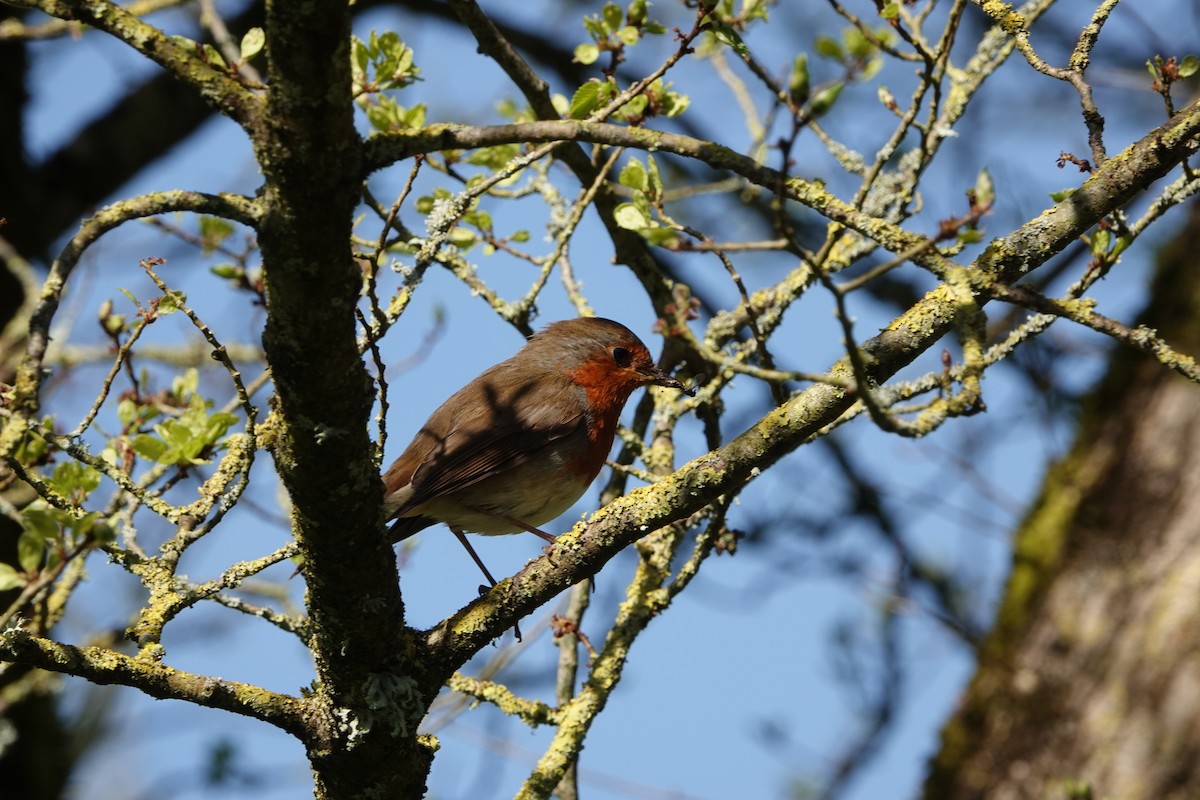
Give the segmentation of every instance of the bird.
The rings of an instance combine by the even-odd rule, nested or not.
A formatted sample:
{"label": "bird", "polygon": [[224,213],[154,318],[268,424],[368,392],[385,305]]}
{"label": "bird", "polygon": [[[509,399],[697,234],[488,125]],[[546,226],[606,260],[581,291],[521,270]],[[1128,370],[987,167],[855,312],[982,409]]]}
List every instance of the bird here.
{"label": "bird", "polygon": [[528,531],[553,544],[556,538],[539,528],[562,514],[583,495],[603,466],[610,451],[624,405],[635,390],[652,385],[685,390],[683,385],[656,365],[646,345],[623,324],[596,316],[555,321],[531,337],[514,356],[484,371],[437,408],[382,477],[392,543],[399,542],[434,524],[445,523],[467,550],[493,587],[496,582],[464,534],[500,535]]}

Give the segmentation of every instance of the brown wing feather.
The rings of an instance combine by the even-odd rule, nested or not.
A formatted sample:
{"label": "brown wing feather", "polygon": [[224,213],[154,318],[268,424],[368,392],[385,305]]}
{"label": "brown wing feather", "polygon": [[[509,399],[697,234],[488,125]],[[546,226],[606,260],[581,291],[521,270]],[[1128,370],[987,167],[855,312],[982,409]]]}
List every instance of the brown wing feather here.
{"label": "brown wing feather", "polygon": [[410,445],[384,475],[387,495],[411,484],[412,493],[392,515],[397,516],[428,501],[450,494],[530,461],[543,448],[564,437],[586,431],[586,398],[581,389],[560,373],[538,371],[531,378],[529,364],[514,364],[511,360],[491,368],[437,409]]}

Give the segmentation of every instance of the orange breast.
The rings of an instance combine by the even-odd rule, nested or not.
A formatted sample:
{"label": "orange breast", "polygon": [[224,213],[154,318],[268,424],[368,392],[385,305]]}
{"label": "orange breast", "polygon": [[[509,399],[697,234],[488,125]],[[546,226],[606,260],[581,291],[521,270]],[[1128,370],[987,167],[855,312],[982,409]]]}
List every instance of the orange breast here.
{"label": "orange breast", "polygon": [[571,374],[571,379],[585,390],[588,402],[589,412],[587,448],[574,466],[578,471],[579,476],[589,482],[594,479],[602,467],[611,450],[621,412],[630,395],[641,383],[630,380],[625,373],[614,370],[605,364],[589,361]]}

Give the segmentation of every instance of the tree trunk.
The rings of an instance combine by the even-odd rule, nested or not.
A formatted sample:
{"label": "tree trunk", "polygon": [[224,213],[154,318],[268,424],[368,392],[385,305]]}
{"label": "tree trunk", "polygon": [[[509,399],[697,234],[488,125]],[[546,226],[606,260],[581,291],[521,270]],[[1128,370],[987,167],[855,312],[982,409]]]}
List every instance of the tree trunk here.
{"label": "tree trunk", "polygon": [[[1074,447],[1049,473],[1039,497],[1016,537],[1013,569],[994,629],[980,651],[978,669],[958,712],[946,726],[925,787],[926,800],[1086,797],[1179,799],[1200,797],[1200,389],[1158,364],[1121,348],[1114,351],[1107,377],[1085,403]],[[1200,205],[1193,205],[1189,224],[1164,252],[1143,321],[1188,354],[1200,350]]]}

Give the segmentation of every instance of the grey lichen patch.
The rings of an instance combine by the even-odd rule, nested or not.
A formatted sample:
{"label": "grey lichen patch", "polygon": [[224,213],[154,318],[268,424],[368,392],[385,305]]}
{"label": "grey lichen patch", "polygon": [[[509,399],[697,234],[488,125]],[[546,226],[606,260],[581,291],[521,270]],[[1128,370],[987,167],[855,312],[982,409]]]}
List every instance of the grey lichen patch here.
{"label": "grey lichen patch", "polygon": [[377,720],[386,724],[392,737],[408,737],[425,713],[425,704],[417,682],[412,676],[376,673],[368,676],[363,688],[363,695],[369,709]]}
{"label": "grey lichen patch", "polygon": [[361,689],[364,707],[355,709],[344,707],[332,709],[337,729],[344,739],[348,748],[353,749],[363,742],[370,733],[382,727],[391,738],[403,738],[411,735],[424,714],[425,706],[416,680],[410,676],[376,673],[368,676]]}

